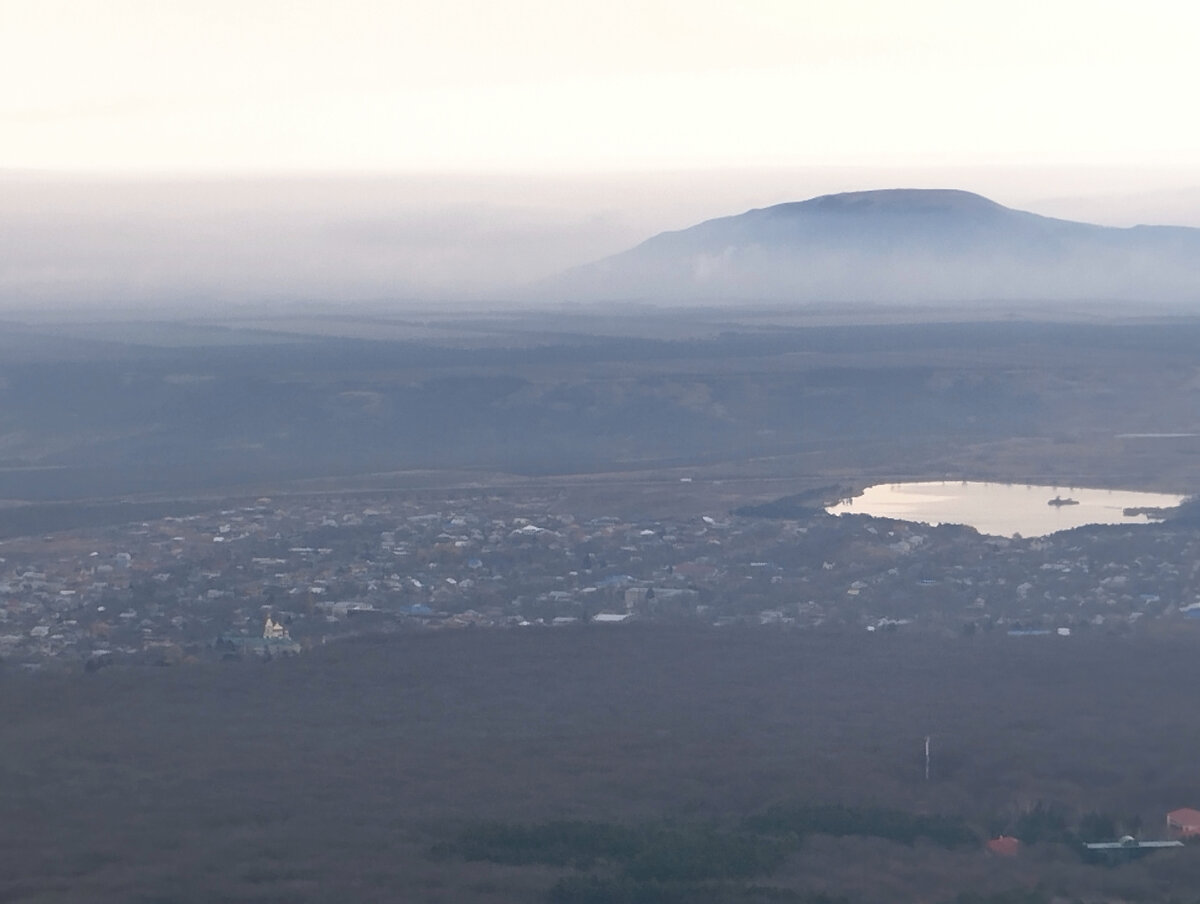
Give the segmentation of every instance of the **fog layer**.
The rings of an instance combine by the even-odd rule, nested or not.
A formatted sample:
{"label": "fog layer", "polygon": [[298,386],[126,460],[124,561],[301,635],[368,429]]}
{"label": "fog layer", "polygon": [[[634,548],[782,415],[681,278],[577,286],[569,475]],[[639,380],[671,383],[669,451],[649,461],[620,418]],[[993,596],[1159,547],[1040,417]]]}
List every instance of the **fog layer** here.
{"label": "fog layer", "polygon": [[917,187],[968,187],[1010,205],[1109,224],[1141,222],[1200,223],[1198,193],[1178,190],[1193,174],[1009,169],[870,170],[815,169],[540,177],[433,176],[104,180],[0,172],[0,308],[111,306],[169,311],[221,303],[250,304],[279,301],[337,305],[351,302],[516,303],[554,299],[529,287],[568,269],[627,250],[660,232],[687,228],[703,220],[829,192],[902,184]]}
{"label": "fog layer", "polygon": [[1122,229],[1045,217],[1005,207],[976,194],[955,190],[891,189],[829,195],[711,220],[685,230],[660,234],[627,252],[572,271],[546,284],[547,296],[586,301],[613,299],[658,302],[866,302],[892,304],[1006,301],[1194,303],[1200,299],[1200,228],[1145,226]]}

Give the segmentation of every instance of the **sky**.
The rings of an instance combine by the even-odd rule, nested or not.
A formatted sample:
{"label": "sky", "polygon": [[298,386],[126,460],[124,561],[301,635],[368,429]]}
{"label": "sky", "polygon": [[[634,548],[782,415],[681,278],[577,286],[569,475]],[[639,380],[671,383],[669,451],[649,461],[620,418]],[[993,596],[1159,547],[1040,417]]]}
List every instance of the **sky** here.
{"label": "sky", "polygon": [[[95,295],[155,288],[194,262],[193,294],[217,291],[200,277],[217,256],[239,258],[226,227],[242,222],[259,249],[305,264],[325,237],[338,251],[322,284],[364,296],[402,284],[413,292],[478,293],[488,284],[516,284],[702,218],[833,191],[904,185],[962,187],[1041,212],[1121,225],[1149,221],[1200,224],[1200,119],[1190,114],[1200,74],[1200,7],[1161,0],[972,0],[603,0],[0,0],[0,176],[9,188],[0,204],[0,222],[30,260],[0,265],[0,290],[46,299],[90,283]],[[244,246],[226,294],[290,293]],[[54,231],[47,209],[70,223],[77,241],[46,245]],[[164,255],[131,271],[146,240],[156,240]],[[396,242],[397,263],[379,259],[382,239]],[[285,248],[288,225],[307,234]],[[317,186],[340,180],[341,194]]]}
{"label": "sky", "polygon": [[1200,9],[1172,0],[1004,0],[820,0],[421,0],[0,0],[0,167],[131,172],[426,171],[564,171],[865,164],[1025,164],[1186,165],[1200,156],[1200,122],[1188,113],[1200,67],[1194,49]]}

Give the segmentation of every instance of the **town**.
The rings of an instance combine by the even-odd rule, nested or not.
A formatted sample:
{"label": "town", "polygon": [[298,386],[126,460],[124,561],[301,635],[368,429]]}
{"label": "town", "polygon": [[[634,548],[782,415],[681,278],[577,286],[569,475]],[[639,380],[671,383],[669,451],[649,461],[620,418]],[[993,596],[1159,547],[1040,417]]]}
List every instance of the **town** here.
{"label": "town", "polygon": [[1083,630],[1132,632],[1161,621],[1200,615],[1200,557],[1200,534],[1183,525],[1092,526],[1036,538],[985,536],[968,527],[923,525],[854,515],[834,517],[816,508],[786,519],[724,513],[655,520],[574,516],[558,511],[550,495],[516,498],[467,494],[428,501],[377,493],[261,498],[211,512],[0,542],[0,660],[25,668],[99,666],[118,661],[168,665],[208,659],[272,658],[363,633],[460,628],[602,625],[634,621],[690,621],[722,626],[762,624],[794,629],[939,632],[951,638],[989,631],[1064,636]]}

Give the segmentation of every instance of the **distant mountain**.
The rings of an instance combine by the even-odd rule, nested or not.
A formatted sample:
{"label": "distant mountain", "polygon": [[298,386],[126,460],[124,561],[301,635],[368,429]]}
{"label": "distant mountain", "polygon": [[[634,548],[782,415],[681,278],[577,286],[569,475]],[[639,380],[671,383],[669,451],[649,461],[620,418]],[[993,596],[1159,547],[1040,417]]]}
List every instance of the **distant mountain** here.
{"label": "distant mountain", "polygon": [[662,233],[625,252],[569,271],[544,283],[541,289],[553,297],[577,301],[618,300],[679,303],[724,301],[897,303],[1123,301],[1200,303],[1200,229],[1160,226],[1114,228],[1046,217],[1005,207],[976,194],[955,190],[894,189],[829,195],[708,221],[681,231]]}

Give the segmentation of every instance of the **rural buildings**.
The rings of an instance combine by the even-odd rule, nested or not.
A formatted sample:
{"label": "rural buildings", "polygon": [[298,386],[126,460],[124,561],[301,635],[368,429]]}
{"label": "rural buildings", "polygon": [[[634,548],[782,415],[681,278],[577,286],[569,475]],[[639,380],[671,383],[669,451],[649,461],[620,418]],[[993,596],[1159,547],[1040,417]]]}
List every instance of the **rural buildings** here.
{"label": "rural buildings", "polygon": [[1167,827],[1174,836],[1184,838],[1200,836],[1200,810],[1189,808],[1181,808],[1169,812],[1166,817]]}

